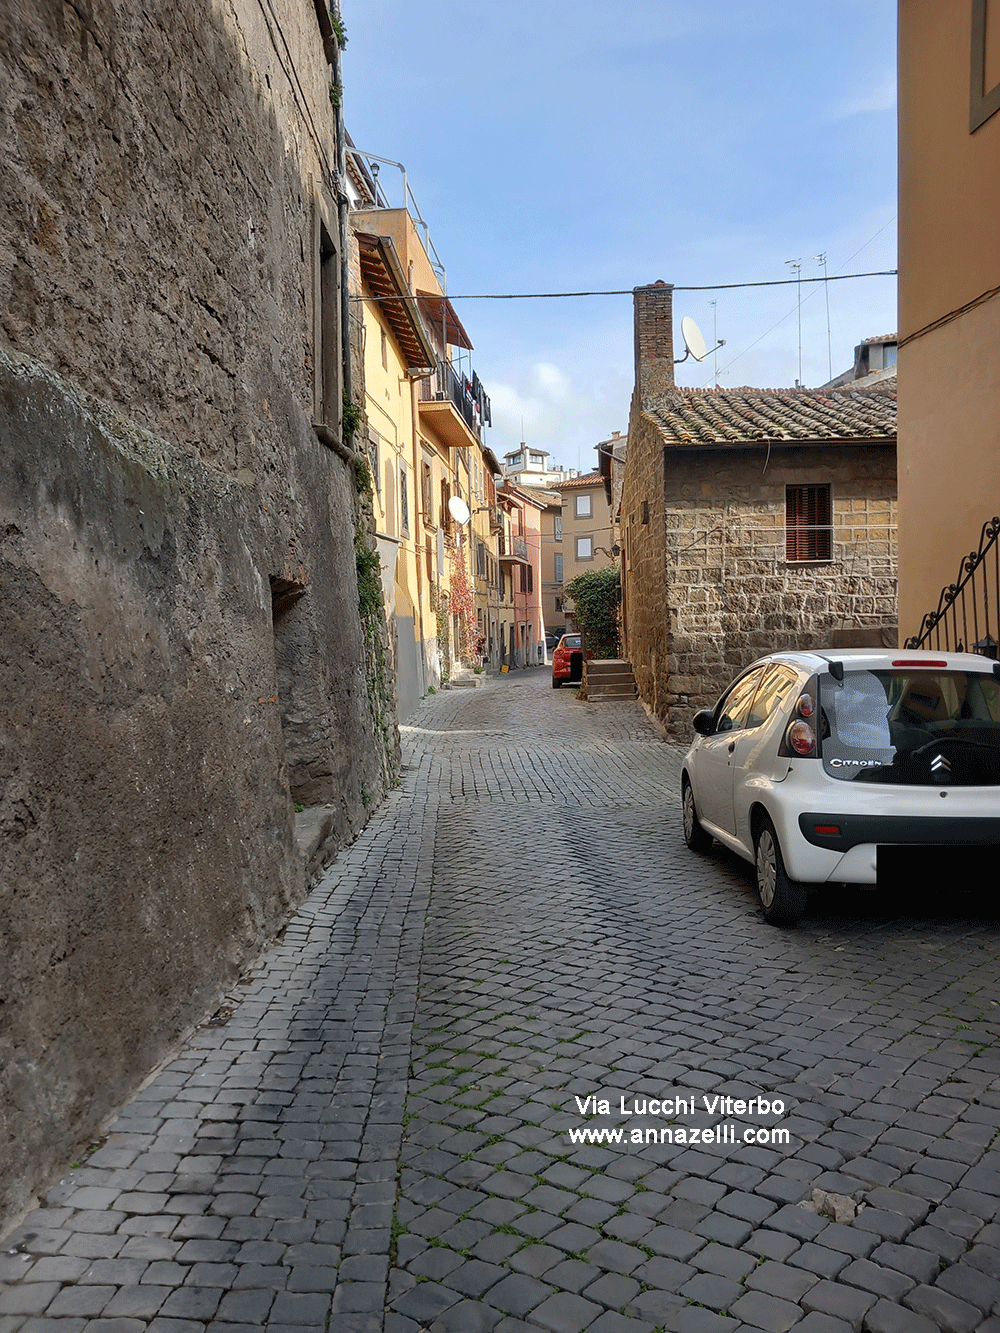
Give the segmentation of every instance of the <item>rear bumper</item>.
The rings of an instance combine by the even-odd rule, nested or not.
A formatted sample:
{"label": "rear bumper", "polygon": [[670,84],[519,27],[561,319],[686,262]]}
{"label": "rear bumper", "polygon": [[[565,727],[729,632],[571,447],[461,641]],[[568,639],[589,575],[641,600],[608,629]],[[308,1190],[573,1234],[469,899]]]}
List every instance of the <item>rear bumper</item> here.
{"label": "rear bumper", "polygon": [[[862,844],[885,845],[1000,845],[1000,817],[898,816],[874,814],[839,814],[806,812],[798,816],[799,829],[804,839],[813,846],[836,852],[844,853]],[[837,832],[819,832],[817,828],[826,829],[836,828]]]}

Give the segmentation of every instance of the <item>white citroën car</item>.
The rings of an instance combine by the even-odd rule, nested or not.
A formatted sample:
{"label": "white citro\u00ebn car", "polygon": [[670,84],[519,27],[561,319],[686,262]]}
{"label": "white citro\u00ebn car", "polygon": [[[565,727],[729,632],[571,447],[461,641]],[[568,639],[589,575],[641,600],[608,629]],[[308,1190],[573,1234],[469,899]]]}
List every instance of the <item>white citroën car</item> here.
{"label": "white citro\u00ebn car", "polygon": [[692,720],[697,736],[683,763],[682,799],[685,842],[694,851],[707,852],[714,838],[754,865],[764,919],[776,925],[791,925],[803,914],[810,886],[877,883],[916,851],[924,863],[936,848],[973,848],[1000,845],[1000,665],[977,654],[902,650],[817,650],[774,653],[755,662],[730,685],[714,709],[698,712]]}

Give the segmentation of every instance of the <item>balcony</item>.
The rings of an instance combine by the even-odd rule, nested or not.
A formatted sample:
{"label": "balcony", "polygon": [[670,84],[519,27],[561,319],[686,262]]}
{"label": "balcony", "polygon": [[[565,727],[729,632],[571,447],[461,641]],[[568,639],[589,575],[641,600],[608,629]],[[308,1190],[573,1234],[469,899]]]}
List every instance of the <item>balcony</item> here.
{"label": "balcony", "polygon": [[502,563],[527,565],[529,562],[526,539],[519,537],[513,537],[509,538],[501,534],[499,540],[499,558]]}
{"label": "balcony", "polygon": [[474,382],[478,387],[478,378],[468,380],[458,374],[450,363],[442,360],[428,379],[421,380],[418,406],[421,418],[431,424],[447,447],[459,448],[482,443],[482,429],[484,412],[488,412],[488,401],[479,386],[478,396],[473,390]]}

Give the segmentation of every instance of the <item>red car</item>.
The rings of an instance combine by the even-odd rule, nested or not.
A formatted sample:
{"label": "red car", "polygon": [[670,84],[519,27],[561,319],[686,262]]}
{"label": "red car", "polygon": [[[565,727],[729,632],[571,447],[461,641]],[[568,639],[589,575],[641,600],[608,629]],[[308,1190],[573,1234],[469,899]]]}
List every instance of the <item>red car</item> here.
{"label": "red car", "polygon": [[568,633],[561,637],[553,653],[552,666],[552,688],[559,689],[564,680],[577,683],[582,682],[583,662],[582,637],[580,633]]}

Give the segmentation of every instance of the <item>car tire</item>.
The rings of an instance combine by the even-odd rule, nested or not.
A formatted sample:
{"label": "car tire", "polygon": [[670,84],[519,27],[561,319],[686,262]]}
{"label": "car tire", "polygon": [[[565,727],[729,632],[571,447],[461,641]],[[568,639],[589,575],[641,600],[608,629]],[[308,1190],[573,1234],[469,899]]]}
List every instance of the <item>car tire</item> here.
{"label": "car tire", "polygon": [[758,825],[755,837],[755,862],[757,889],[764,917],[769,924],[785,927],[794,925],[804,913],[807,901],[807,890],[804,885],[789,878],[786,872],[779,842],[772,822],[764,815]]}
{"label": "car tire", "polygon": [[685,780],[682,785],[682,811],[684,840],[689,849],[697,853],[704,853],[710,850],[713,840],[711,835],[707,833],[698,820],[691,784]]}
{"label": "car tire", "polygon": [[561,685],[561,679],[557,678],[553,675],[552,682],[552,689],[559,689]]}

